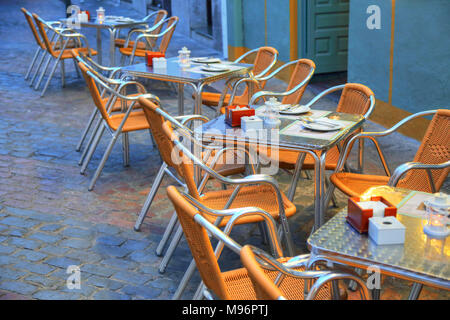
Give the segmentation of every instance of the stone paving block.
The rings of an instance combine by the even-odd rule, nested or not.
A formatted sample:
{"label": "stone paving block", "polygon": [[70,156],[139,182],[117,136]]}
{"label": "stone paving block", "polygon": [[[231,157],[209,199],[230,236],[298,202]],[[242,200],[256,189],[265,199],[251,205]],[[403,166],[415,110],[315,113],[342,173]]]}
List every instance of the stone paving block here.
{"label": "stone paving block", "polygon": [[97,300],[129,300],[132,298],[131,297],[125,294],[120,293],[108,290],[101,290],[99,291],[93,295],[93,298]]}
{"label": "stone paving block", "polygon": [[60,256],[66,254],[70,249],[57,246],[50,245],[48,246],[47,246],[40,248],[40,251],[54,255]]}
{"label": "stone paving block", "polygon": [[90,247],[91,247],[91,241],[87,240],[79,239],[67,239],[60,242],[60,245],[64,247],[68,247],[78,249],[86,249]]}
{"label": "stone paving block", "polygon": [[25,235],[28,231],[24,229],[18,228],[7,228],[9,229],[1,230],[0,233],[5,236],[17,237],[21,237],[25,236]]}
{"label": "stone paving block", "polygon": [[113,258],[102,260],[101,263],[107,266],[109,266],[120,269],[135,269],[138,265],[138,264],[134,262],[127,259]]}
{"label": "stone paving block", "polygon": [[81,295],[76,293],[69,293],[61,291],[51,290],[42,290],[33,294],[33,298],[41,300],[75,300],[81,297]]}
{"label": "stone paving block", "polygon": [[27,260],[34,262],[39,261],[45,259],[48,255],[44,253],[38,251],[34,251],[25,249],[21,250],[20,250],[14,253],[13,256],[21,258],[25,258]]}
{"label": "stone paving block", "polygon": [[0,222],[0,223],[6,225],[19,227],[26,228],[31,228],[38,224],[39,224],[39,222],[20,218],[11,216],[1,219]]}
{"label": "stone paving block", "polygon": [[17,248],[10,246],[4,245],[0,245],[0,254],[9,254],[15,251]]}
{"label": "stone paving block", "polygon": [[71,251],[65,254],[66,257],[75,259],[80,261],[83,263],[96,263],[103,259],[102,258],[101,256],[92,252],[84,250],[80,250],[72,249]]}
{"label": "stone paving block", "polygon": [[74,227],[69,227],[60,232],[62,233],[61,234],[67,237],[71,237],[85,239],[92,237],[92,231],[86,229],[82,229]]}
{"label": "stone paving block", "polygon": [[140,250],[136,251],[133,251],[130,255],[130,259],[139,263],[141,263],[152,264],[161,259],[161,257],[155,256],[157,255],[153,252],[151,252]]}
{"label": "stone paving block", "polygon": [[104,235],[106,236],[101,236],[96,239],[96,243],[97,243],[110,246],[118,246],[125,242],[126,240],[126,239],[119,237],[111,235]]}
{"label": "stone paving block", "polygon": [[37,290],[37,287],[33,285],[24,283],[19,281],[5,281],[1,283],[0,284],[0,289],[6,290],[14,292],[25,295],[30,295]]}
{"label": "stone paving block", "polygon": [[55,268],[48,266],[50,265],[39,263],[31,263],[23,261],[14,265],[14,268],[19,270],[23,270],[41,275],[46,275],[54,270],[55,270]]}
{"label": "stone paving block", "polygon": [[143,250],[150,246],[150,241],[140,240],[127,240],[126,242],[121,245],[121,247],[135,251],[136,250]]}
{"label": "stone paving block", "polygon": [[22,270],[16,270],[8,268],[2,268],[0,278],[0,280],[8,279],[11,280],[16,280],[28,273]]}
{"label": "stone paving block", "polygon": [[57,285],[60,280],[56,279],[46,276],[32,274],[26,277],[25,276],[25,281],[30,282],[40,287],[49,288],[51,288]]}
{"label": "stone paving block", "polygon": [[65,269],[69,266],[72,265],[80,265],[80,262],[77,260],[67,258],[63,257],[54,257],[46,260],[45,263],[49,265],[54,266]]}
{"label": "stone paving block", "polygon": [[112,276],[112,278],[137,285],[142,285],[148,281],[152,279],[152,277],[141,273],[125,271],[119,271]]}
{"label": "stone paving block", "polygon": [[31,249],[33,250],[39,248],[40,246],[39,242],[32,240],[21,238],[17,238],[15,237],[11,239],[9,243],[12,245],[23,248],[27,249]]}
{"label": "stone paving block", "polygon": [[99,244],[94,245],[94,251],[103,256],[107,257],[111,257],[122,258],[129,254],[130,252],[131,251],[117,246],[111,246]]}
{"label": "stone paving block", "polygon": [[112,235],[116,234],[120,232],[120,228],[119,228],[115,226],[104,224],[97,224],[94,228],[97,232],[104,233]]}
{"label": "stone paving block", "polygon": [[43,226],[39,229],[42,231],[46,231],[51,232],[56,231],[62,228],[62,225],[58,224],[48,224]]}
{"label": "stone paving block", "polygon": [[120,291],[130,296],[134,299],[138,298],[151,299],[155,299],[161,294],[162,290],[158,288],[154,288],[147,286],[124,286]]}
{"label": "stone paving block", "polygon": [[58,241],[62,238],[62,236],[56,235],[52,235],[44,233],[39,232],[32,234],[27,238],[31,239],[38,240],[48,243],[54,243]]}
{"label": "stone paving block", "polygon": [[113,291],[118,289],[124,286],[124,283],[122,282],[117,281],[93,275],[88,278],[85,282],[100,288],[106,288]]}
{"label": "stone paving block", "polygon": [[107,267],[99,265],[90,264],[86,264],[82,266],[81,267],[81,272],[84,273],[84,272],[100,276],[107,277],[107,278],[114,274],[117,270]]}

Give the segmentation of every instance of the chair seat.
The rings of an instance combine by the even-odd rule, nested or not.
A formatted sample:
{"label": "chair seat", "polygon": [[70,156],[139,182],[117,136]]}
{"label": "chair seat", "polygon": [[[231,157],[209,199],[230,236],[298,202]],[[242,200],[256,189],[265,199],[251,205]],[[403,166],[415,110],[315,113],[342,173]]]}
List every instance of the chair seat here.
{"label": "chair seat", "polygon": [[[231,271],[223,272],[222,275],[226,284],[227,290],[231,300],[256,300],[253,284],[252,283],[245,268],[239,268]],[[287,276],[283,281],[280,287],[280,289],[288,300],[304,300],[304,280]],[[316,300],[331,300],[331,290],[329,284],[323,286],[316,296]],[[264,270],[271,280],[275,281],[278,272],[266,270]],[[300,271],[304,269],[298,268],[294,270]],[[286,261],[284,257],[283,261]]]}
{"label": "chair seat", "polygon": [[[145,55],[146,53],[151,54],[157,54],[160,52],[155,52],[142,49],[136,49],[135,52],[135,56],[141,57],[145,57]],[[120,48],[119,51],[124,55],[131,56],[133,51],[133,48],[128,47],[126,48]]]}
{"label": "chair seat", "polygon": [[[115,39],[115,46],[121,48],[125,45],[126,39],[117,38],[119,39]],[[139,41],[137,45],[137,49],[145,49],[146,47],[144,42]],[[129,41],[128,46],[133,48],[135,43],[135,41]]]}
{"label": "chair seat", "polygon": [[[341,172],[339,173],[335,173],[330,176],[331,182],[340,190],[347,195],[351,197],[358,196],[362,195],[366,190],[372,187],[379,186],[388,185],[389,177],[385,176],[373,175],[361,174],[353,173]],[[399,181],[399,187],[401,182]]]}
{"label": "chair seat", "polygon": [[[75,48],[68,50],[70,49],[65,49],[61,57],[61,59],[70,59],[74,58],[72,51],[73,50],[77,51],[79,53],[83,53],[85,56],[88,52],[88,49],[85,47],[81,47],[79,48]],[[53,55],[54,57],[58,57],[61,51],[62,50],[54,50],[53,52],[54,54]],[[97,55],[98,53],[96,50],[90,49],[90,55],[93,56]]]}
{"label": "chair seat", "polygon": [[[130,114],[122,129],[123,132],[137,131],[139,130],[150,129],[147,119],[143,111],[134,111],[130,113]],[[111,127],[114,131],[117,130],[120,124],[124,117],[123,113],[119,114],[114,114],[109,117],[109,122]]]}
{"label": "chair seat", "polygon": [[[51,47],[57,50],[61,49],[64,45],[66,41],[67,40],[63,40],[63,44],[61,47],[61,43],[60,41],[56,41],[50,42]],[[67,45],[66,44],[66,49],[76,48],[76,43],[73,39],[69,39]],[[42,46],[42,49],[45,49],[45,46]]]}
{"label": "chair seat", "polygon": [[[235,199],[231,204],[230,209],[234,208],[253,207],[258,207],[271,214],[275,219],[279,219],[279,209],[274,190],[271,186],[261,185],[256,186],[248,186],[242,187]],[[212,209],[220,210],[224,208],[234,189],[234,188],[231,189],[206,192],[201,200],[206,206]],[[289,217],[295,214],[296,208],[294,204],[282,193],[283,204],[286,216]],[[237,224],[244,224],[262,221],[262,218],[258,216],[247,216],[237,221]],[[229,217],[225,217],[220,225],[223,226],[228,222]],[[207,217],[211,222],[215,222],[215,217],[207,216]]]}

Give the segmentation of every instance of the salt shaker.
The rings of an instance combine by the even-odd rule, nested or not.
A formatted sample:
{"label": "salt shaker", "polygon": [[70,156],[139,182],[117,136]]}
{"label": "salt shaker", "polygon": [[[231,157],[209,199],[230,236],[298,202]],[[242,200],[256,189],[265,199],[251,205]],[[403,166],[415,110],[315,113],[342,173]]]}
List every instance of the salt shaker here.
{"label": "salt shaker", "polygon": [[272,97],[265,104],[264,126],[266,128],[271,129],[278,128],[281,122],[278,118],[279,108],[281,104],[276,98]]}
{"label": "salt shaker", "polygon": [[179,55],[179,65],[182,67],[189,67],[190,65],[190,51],[185,47],[183,47],[182,50],[180,50],[178,51]]}
{"label": "salt shaker", "polygon": [[101,7],[100,7],[96,10],[97,14],[97,19],[99,23],[103,23],[105,19],[105,10]]}

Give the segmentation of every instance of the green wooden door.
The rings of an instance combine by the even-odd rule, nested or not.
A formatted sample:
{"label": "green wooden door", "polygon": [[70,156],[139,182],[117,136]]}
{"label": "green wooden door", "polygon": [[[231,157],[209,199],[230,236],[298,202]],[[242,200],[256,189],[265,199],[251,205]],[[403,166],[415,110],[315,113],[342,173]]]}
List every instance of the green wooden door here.
{"label": "green wooden door", "polygon": [[317,67],[316,73],[321,73],[343,71],[347,70],[348,33],[349,11],[349,0],[302,0],[301,11],[299,24],[301,39],[299,42],[299,52],[301,52],[303,57],[307,57],[315,62]]}

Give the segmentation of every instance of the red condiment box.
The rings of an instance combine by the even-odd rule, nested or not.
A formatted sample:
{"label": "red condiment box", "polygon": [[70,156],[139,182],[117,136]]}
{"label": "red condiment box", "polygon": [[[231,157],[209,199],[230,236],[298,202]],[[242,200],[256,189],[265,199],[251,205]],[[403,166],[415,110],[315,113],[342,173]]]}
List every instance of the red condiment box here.
{"label": "red condiment box", "polygon": [[[251,116],[255,115],[255,109],[251,108],[247,105],[235,105],[231,106],[226,106],[225,121],[226,123],[233,127],[242,125],[241,124],[241,119],[242,117]],[[248,107],[247,108],[249,109],[243,110],[234,110],[239,107],[240,108]]]}
{"label": "red condiment box", "polygon": [[[358,197],[353,197],[348,199],[348,213],[346,219],[349,224],[355,228],[358,232],[363,233],[368,233],[369,220],[373,215],[373,209],[363,209],[357,204],[362,200]],[[367,201],[380,201],[387,205],[384,216],[392,216],[396,217],[397,208],[381,196],[373,196]]]}
{"label": "red condiment box", "polygon": [[90,20],[90,13],[87,9],[85,12],[86,12],[88,19],[89,22]]}
{"label": "red condiment box", "polygon": [[158,52],[146,51],[145,55],[146,53],[147,66],[152,66],[153,64],[153,58],[158,58],[165,57],[165,54]]}

